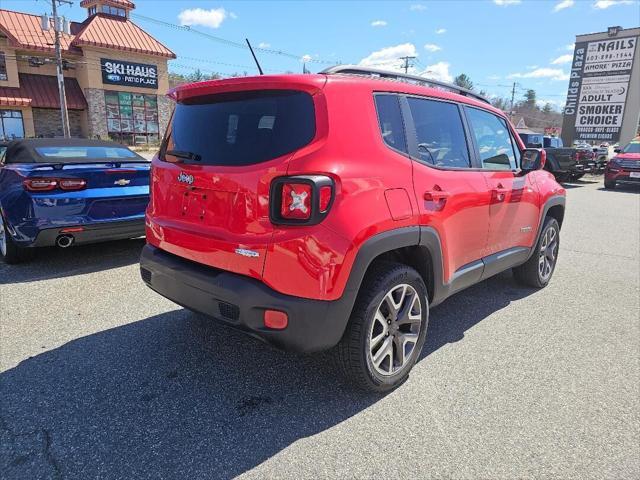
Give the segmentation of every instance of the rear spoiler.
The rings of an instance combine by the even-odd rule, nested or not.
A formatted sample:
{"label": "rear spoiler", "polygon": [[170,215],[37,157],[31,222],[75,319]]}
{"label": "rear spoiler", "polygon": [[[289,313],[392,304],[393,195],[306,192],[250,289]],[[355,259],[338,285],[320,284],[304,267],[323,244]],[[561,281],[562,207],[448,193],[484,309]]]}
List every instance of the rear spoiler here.
{"label": "rear spoiler", "polygon": [[137,164],[149,166],[152,162],[143,158],[140,160],[106,161],[88,161],[65,163],[58,162],[42,163],[29,163],[30,166],[45,167],[49,167],[58,170],[62,169],[66,166],[91,165],[106,165],[112,168],[119,168],[123,165],[133,165]]}

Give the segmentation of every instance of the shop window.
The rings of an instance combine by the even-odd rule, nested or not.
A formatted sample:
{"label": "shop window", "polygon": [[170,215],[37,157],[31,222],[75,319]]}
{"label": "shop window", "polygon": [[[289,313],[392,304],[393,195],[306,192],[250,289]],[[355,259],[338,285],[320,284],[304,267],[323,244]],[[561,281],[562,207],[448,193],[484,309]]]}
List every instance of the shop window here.
{"label": "shop window", "polygon": [[22,112],[18,110],[0,110],[0,139],[5,140],[17,138],[24,138],[24,128]]}
{"label": "shop window", "polygon": [[105,91],[105,97],[108,133],[113,140],[130,145],[136,144],[157,143],[159,139],[159,122],[156,95],[135,94],[127,92],[113,92]]}
{"label": "shop window", "polygon": [[5,54],[4,52],[0,52],[0,81],[7,81],[8,79],[6,64],[6,59]]}

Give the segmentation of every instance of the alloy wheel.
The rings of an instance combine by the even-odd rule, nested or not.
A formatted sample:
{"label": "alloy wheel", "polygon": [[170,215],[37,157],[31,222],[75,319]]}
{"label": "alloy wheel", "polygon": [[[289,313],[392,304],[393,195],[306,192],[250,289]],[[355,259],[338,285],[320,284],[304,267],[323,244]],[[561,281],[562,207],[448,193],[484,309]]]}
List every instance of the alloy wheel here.
{"label": "alloy wheel", "polygon": [[555,228],[548,228],[544,235],[541,243],[538,264],[538,269],[541,280],[546,281],[549,279],[552,273],[557,259],[558,247],[558,236]]}
{"label": "alloy wheel", "polygon": [[384,297],[377,309],[370,329],[368,341],[368,353],[371,364],[378,374],[388,376],[396,374],[402,370],[409,364],[413,354],[419,337],[422,319],[422,305],[420,297],[417,292],[411,285],[403,284],[393,287]]}

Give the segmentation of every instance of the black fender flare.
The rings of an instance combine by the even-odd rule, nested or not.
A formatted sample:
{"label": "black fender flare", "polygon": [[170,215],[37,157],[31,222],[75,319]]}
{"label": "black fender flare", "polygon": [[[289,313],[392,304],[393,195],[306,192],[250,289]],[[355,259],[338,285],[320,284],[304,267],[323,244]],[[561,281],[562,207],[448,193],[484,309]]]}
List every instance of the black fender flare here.
{"label": "black fender flare", "polygon": [[536,236],[535,240],[531,248],[529,258],[534,254],[537,243],[538,244],[542,231],[542,227],[550,209],[556,206],[561,206],[564,212],[566,205],[566,197],[561,195],[553,195],[546,201],[542,210],[542,214],[540,218]]}

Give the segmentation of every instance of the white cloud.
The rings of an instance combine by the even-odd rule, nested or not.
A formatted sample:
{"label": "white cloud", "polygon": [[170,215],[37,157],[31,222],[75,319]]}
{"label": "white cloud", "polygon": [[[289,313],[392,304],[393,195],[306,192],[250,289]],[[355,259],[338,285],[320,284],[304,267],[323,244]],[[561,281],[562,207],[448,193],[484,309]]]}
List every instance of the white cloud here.
{"label": "white cloud", "polygon": [[633,0],[598,0],[593,3],[593,8],[598,9],[606,9],[613,6],[620,5],[630,5],[634,3]]}
{"label": "white cloud", "polygon": [[179,13],[178,18],[180,22],[180,25],[189,26],[199,25],[217,29],[229,15],[227,11],[223,8],[206,10],[201,8],[185,9]]}
{"label": "white cloud", "polygon": [[435,31],[436,34],[443,34],[447,32],[448,31],[444,28],[440,28]]}
{"label": "white cloud", "polygon": [[230,18],[235,20],[236,19],[238,18],[237,14],[233,12],[230,12],[229,15]]}
{"label": "white cloud", "polygon": [[411,43],[406,43],[384,48],[373,52],[368,56],[362,59],[358,65],[380,68],[397,71],[404,71],[401,67],[402,62],[399,58],[407,56],[417,56],[416,46]]}
{"label": "white cloud", "polygon": [[537,65],[527,65],[526,68],[530,70],[533,70],[539,68],[539,66]]}
{"label": "white cloud", "polygon": [[449,71],[450,64],[446,62],[439,62],[428,66],[424,71],[419,73],[419,75],[436,80],[448,82],[453,82],[453,77]]}
{"label": "white cloud", "polygon": [[260,42],[258,46],[258,47],[263,49],[267,49],[271,47],[271,44],[270,44],[266,42]]}
{"label": "white cloud", "polygon": [[312,56],[308,54],[306,54],[301,57],[301,62],[306,63],[311,61],[312,60]]}
{"label": "white cloud", "polygon": [[499,80],[502,78],[498,75],[492,74],[494,75],[489,75],[487,78],[487,79],[492,80]]}
{"label": "white cloud", "polygon": [[429,51],[430,52],[436,52],[441,50],[443,49],[439,46],[435,44],[425,44],[424,46],[425,50]]}
{"label": "white cloud", "polygon": [[505,6],[516,5],[521,3],[521,0],[493,0],[494,4],[498,5],[499,6]]}
{"label": "white cloud", "polygon": [[413,11],[423,11],[427,9],[427,8],[425,5],[421,4],[413,4],[410,6],[410,10]]}
{"label": "white cloud", "polygon": [[524,73],[515,73],[511,74],[506,78],[538,78],[542,79],[546,78],[551,80],[560,81],[565,81],[569,79],[569,74],[564,72],[562,69],[546,68],[540,68]]}
{"label": "white cloud", "polygon": [[387,26],[387,22],[383,20],[376,20],[372,22],[371,21],[371,26],[374,27],[382,27]]}
{"label": "white cloud", "polygon": [[571,62],[573,58],[573,54],[566,54],[558,57],[552,61],[551,62],[552,65],[555,65],[569,63]]}
{"label": "white cloud", "polygon": [[567,8],[574,6],[575,2],[574,0],[562,0],[554,6],[553,11],[553,12],[557,12]]}
{"label": "white cloud", "polygon": [[566,46],[566,50],[570,51],[574,51],[575,45],[575,43],[571,43]]}

